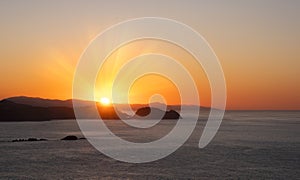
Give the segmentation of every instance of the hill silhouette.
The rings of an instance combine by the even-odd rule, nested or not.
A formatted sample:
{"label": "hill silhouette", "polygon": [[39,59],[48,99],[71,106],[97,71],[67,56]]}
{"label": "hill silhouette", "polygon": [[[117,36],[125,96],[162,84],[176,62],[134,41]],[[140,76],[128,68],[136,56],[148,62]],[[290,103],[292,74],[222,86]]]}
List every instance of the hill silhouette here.
{"label": "hill silhouette", "polygon": [[[73,106],[73,102],[76,101],[76,106],[85,107],[92,106],[96,102],[92,101],[73,99],[64,100],[52,99],[45,99],[37,97],[15,96],[17,97],[12,97],[4,99],[18,104],[23,104],[32,106],[37,107],[68,107],[72,108]],[[204,106],[199,107],[194,105],[167,105],[157,102],[153,102],[155,103],[147,104],[130,104],[130,106],[132,110],[136,111],[141,108],[151,105],[153,107],[160,109],[165,106],[167,110],[171,110],[180,111],[182,106],[183,106],[188,109],[197,108],[201,108],[201,110],[210,110],[210,107],[202,107]],[[114,104],[122,111],[128,111],[128,105],[122,104]]]}
{"label": "hill silhouette", "polygon": [[[65,119],[75,119],[75,116],[73,108],[73,102],[76,102],[76,106],[78,106],[83,115],[81,117],[77,117],[77,119],[97,119],[99,114],[95,114],[93,110],[95,106],[95,102],[91,101],[79,100],[56,100],[30,97],[22,96],[17,97],[11,97],[0,101],[0,121],[43,121]],[[128,105],[120,104],[116,104],[118,107],[118,113],[113,106],[102,106],[98,103],[96,103],[97,109],[102,119],[120,119],[119,116],[123,118],[133,118],[123,112],[128,112]],[[161,107],[162,104],[157,103],[155,104],[151,104],[153,112],[150,114],[155,115],[150,118],[156,119],[158,114],[164,113],[163,119],[177,119],[181,116],[176,112],[180,112],[182,105],[171,105],[166,106],[166,112],[160,112],[163,111],[155,107]],[[130,107],[133,111],[136,111],[135,115],[143,116],[150,113],[149,105],[141,104],[131,104]],[[200,107],[188,105],[183,105],[186,108],[200,108]],[[208,110],[211,108],[201,107],[201,110]]]}
{"label": "hill silhouette", "polygon": [[[70,106],[68,103],[73,101],[64,101],[54,100],[56,101],[51,100],[35,99],[31,100],[23,99],[26,104],[21,104],[9,101],[11,99],[5,99],[0,102],[0,121],[44,121],[64,119],[75,119],[75,114],[72,106]],[[104,107],[97,105],[98,112],[102,119],[119,119],[118,113],[124,117],[130,117],[122,112],[116,112],[113,107]],[[99,118],[98,114],[93,113],[93,107],[90,102],[87,106],[80,107],[80,111],[82,112],[83,116],[76,118],[83,119],[97,119]],[[67,108],[62,106],[67,102]],[[53,106],[55,105],[61,105],[59,106]],[[42,106],[40,107],[36,105]],[[32,104],[34,105],[27,105]]]}
{"label": "hill silhouette", "polygon": [[56,119],[73,119],[75,116],[72,108],[64,107],[54,107],[50,108],[42,107],[36,107],[28,105],[20,104],[15,103],[8,100],[3,100],[1,101],[0,102],[0,121],[46,121]]}
{"label": "hill silhouette", "polygon": [[76,101],[76,105],[82,106],[82,107],[91,105],[93,103],[92,101],[74,100],[70,99],[66,100],[50,99],[45,99],[37,97],[15,96],[17,97],[12,97],[5,99],[7,100],[14,103],[28,105],[36,107],[67,107],[72,108],[73,106],[73,101]]}

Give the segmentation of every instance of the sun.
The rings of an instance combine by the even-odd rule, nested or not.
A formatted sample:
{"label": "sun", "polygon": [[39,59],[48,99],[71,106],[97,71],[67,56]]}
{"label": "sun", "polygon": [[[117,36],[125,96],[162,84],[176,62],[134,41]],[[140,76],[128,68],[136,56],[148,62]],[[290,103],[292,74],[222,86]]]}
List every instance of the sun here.
{"label": "sun", "polygon": [[111,104],[110,99],[106,97],[102,97],[100,100],[100,103],[103,105],[110,105]]}

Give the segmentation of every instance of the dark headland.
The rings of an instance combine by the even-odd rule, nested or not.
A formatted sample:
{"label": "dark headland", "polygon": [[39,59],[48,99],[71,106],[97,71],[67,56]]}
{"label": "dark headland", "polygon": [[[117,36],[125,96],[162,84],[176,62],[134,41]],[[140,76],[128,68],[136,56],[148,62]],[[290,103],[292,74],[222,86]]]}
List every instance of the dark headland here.
{"label": "dark headland", "polygon": [[[52,120],[71,119],[75,119],[75,116],[73,108],[73,101],[76,101],[76,103],[84,114],[84,116],[76,118],[85,119],[97,119],[99,116],[93,116],[91,112],[96,102],[89,101],[77,100],[55,100],[20,96],[18,97],[13,97],[1,100],[0,103],[0,121],[47,121]],[[142,119],[141,117],[145,116],[148,118],[156,119],[161,117],[164,119],[180,119],[180,106],[175,105],[167,106],[167,110],[164,112],[157,108],[151,108],[147,105],[143,104],[136,104],[130,106],[137,113],[132,117],[122,112],[118,112],[111,106],[103,106],[97,105],[99,115],[101,115],[102,119],[110,119],[115,120],[120,119],[119,115],[123,118],[135,118]],[[162,116],[157,115],[163,113],[165,114]],[[147,116],[152,111],[151,116]],[[203,109],[209,109],[208,107]]]}

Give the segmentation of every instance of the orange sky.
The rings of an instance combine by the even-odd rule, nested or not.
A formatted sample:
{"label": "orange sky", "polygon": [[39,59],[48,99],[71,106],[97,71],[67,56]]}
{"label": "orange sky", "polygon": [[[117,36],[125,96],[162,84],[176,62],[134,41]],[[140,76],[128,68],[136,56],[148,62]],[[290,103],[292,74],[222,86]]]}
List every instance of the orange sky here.
{"label": "orange sky", "polygon": [[[164,59],[150,59],[153,57],[149,57],[149,53],[153,53],[167,55],[177,61],[185,67],[193,77],[193,79],[198,89],[200,97],[201,105],[210,106],[210,89],[209,82],[200,64],[199,65],[192,55],[180,47],[165,41],[150,39],[138,40],[122,46],[110,55],[106,60],[98,74],[96,86],[96,97],[100,98],[103,96],[107,96],[111,98],[110,92],[111,94],[113,82],[123,65],[129,62],[134,58],[138,56],[144,55],[145,57],[137,59],[137,63],[133,64],[134,67],[128,70],[118,86],[123,85],[122,82],[126,83],[130,77],[131,72],[141,68],[145,68],[145,61],[161,61]],[[148,103],[151,96],[151,94],[161,94],[165,99],[168,104],[181,104],[178,87],[176,88],[177,80],[167,79],[169,77],[158,76],[160,75],[149,74],[138,79],[131,87],[129,95],[130,103]],[[165,72],[170,68],[176,68],[169,64],[165,68]],[[195,104],[196,102],[190,99],[190,104]],[[179,77],[178,82],[186,79]],[[183,75],[179,69],[176,73]],[[191,87],[182,87],[188,90]],[[124,93],[123,91],[118,93]]]}
{"label": "orange sky", "polygon": [[[12,96],[22,95],[47,98],[68,99],[72,97],[72,81],[75,68],[81,54],[91,40],[100,32],[114,24],[134,17],[151,16],[160,16],[177,20],[187,24],[204,36],[216,53],[222,65],[227,84],[227,109],[300,109],[300,49],[300,22],[299,1],[254,1],[239,3],[234,2],[194,1],[187,3],[180,1],[153,1],[145,2],[135,1],[130,5],[119,2],[96,2],[90,3],[80,2],[53,2],[49,1],[37,2],[8,1],[2,0],[0,4],[0,20],[1,24],[0,43],[0,85],[0,99]],[[143,41],[145,42],[136,42],[123,47],[118,53],[125,56],[118,60],[112,55],[108,60],[118,68],[122,63],[116,61],[123,61],[137,53],[155,52],[159,51],[175,57],[180,63],[193,58],[173,45],[162,42]],[[167,101],[171,103],[176,103],[178,98],[171,98],[170,95],[177,97],[175,87],[166,79],[151,76],[139,79],[131,90],[131,102],[140,99],[142,90],[149,78],[155,79],[162,89],[150,88],[146,96],[157,90],[164,94]],[[210,105],[210,89],[205,75],[201,68],[191,64],[186,67],[192,72],[200,92],[201,105]],[[97,90],[96,94],[107,93],[102,91],[100,86],[109,90],[110,75],[104,82],[96,84]],[[154,82],[153,86],[158,87]]]}

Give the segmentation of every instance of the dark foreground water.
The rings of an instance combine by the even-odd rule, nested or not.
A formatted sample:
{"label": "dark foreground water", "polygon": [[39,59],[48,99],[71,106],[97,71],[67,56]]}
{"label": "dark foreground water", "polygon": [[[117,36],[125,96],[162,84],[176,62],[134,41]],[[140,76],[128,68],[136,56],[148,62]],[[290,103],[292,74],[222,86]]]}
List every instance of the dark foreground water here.
{"label": "dark foreground water", "polygon": [[[67,135],[82,136],[75,120],[66,120],[43,122],[6,122],[0,123],[0,179],[118,179],[300,179],[300,112],[227,112],[218,133],[211,143],[204,149],[198,149],[198,143],[205,121],[200,121],[189,140],[173,154],[163,159],[154,162],[141,164],[134,164],[119,162],[103,155],[91,146],[87,140],[67,141],[58,140]],[[157,138],[165,130],[169,130],[175,121],[164,121],[154,133],[150,131],[142,134],[131,129],[123,128],[123,124],[117,121],[109,121],[108,124],[118,136],[134,141],[145,141]],[[49,141],[29,142],[9,142],[14,139],[30,137],[47,138]]]}

